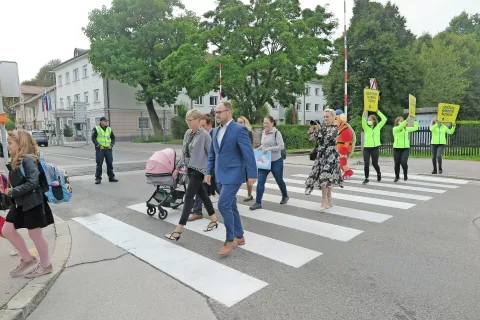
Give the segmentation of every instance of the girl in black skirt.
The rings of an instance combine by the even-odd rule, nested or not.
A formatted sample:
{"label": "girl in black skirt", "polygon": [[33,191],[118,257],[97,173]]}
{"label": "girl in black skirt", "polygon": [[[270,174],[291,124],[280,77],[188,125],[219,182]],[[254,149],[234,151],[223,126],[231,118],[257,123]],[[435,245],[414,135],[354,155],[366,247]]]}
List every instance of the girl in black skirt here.
{"label": "girl in black skirt", "polygon": [[[21,129],[8,133],[8,148],[11,155],[11,162],[7,165],[11,187],[8,193],[14,204],[8,213],[2,231],[3,236],[15,247],[21,258],[20,264],[9,273],[13,278],[22,275],[31,267],[37,265],[34,269],[25,275],[26,278],[35,278],[52,272],[52,267],[49,256],[48,243],[43,234],[42,228],[54,223],[53,215],[44,193],[45,177],[40,175],[39,164],[39,149],[33,136],[26,131]],[[40,258],[41,263],[37,264],[37,259],[31,255],[24,240],[16,229],[27,228],[30,237],[34,243]],[[24,174],[19,168],[23,166]]]}

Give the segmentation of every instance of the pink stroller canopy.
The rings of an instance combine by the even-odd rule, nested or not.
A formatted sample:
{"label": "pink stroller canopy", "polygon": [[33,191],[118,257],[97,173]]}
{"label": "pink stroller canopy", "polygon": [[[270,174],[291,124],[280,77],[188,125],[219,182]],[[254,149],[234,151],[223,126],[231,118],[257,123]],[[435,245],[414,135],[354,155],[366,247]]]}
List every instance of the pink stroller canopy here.
{"label": "pink stroller canopy", "polygon": [[161,174],[172,173],[175,168],[175,152],[172,148],[168,148],[160,151],[155,152],[150,158],[147,162],[146,169],[146,173],[155,174]]}

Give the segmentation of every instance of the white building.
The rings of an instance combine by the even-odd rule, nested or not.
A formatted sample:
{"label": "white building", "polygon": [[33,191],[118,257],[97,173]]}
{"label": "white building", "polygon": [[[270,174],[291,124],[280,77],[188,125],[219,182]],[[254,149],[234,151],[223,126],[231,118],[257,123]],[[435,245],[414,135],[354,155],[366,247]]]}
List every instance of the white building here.
{"label": "white building", "polygon": [[54,116],[52,112],[47,112],[46,110],[42,110],[42,100],[45,93],[49,93],[53,103],[53,98],[55,87],[44,87],[25,85],[20,85],[21,92],[20,101],[12,106],[15,111],[15,124],[17,128],[21,128],[27,130],[44,130],[48,129],[44,124],[54,124]]}
{"label": "white building", "polygon": [[[87,128],[77,126],[77,135],[85,135],[85,129],[91,130],[99,121],[100,117],[104,116],[108,118],[116,136],[120,139],[129,139],[132,135],[153,134],[152,126],[145,103],[136,101],[135,96],[138,90],[115,80],[103,79],[94,71],[88,57],[88,50],[75,49],[73,58],[62,63],[53,69],[56,77],[56,91],[54,107],[56,107],[59,127],[63,129],[65,124],[73,128],[73,102],[83,102],[87,104]],[[313,119],[319,119],[325,102],[321,88],[321,84],[317,82],[308,82],[307,87],[307,94],[299,98],[299,104],[297,105],[298,123],[303,123],[304,108],[306,122]],[[202,97],[193,100],[189,98],[184,88],[179,94],[175,105],[185,105],[199,109],[204,113],[208,113],[219,101],[219,92],[212,91]],[[177,112],[174,106],[161,106],[155,103],[155,108],[162,124],[169,130],[170,120]],[[283,107],[276,104],[271,109],[271,115],[277,120],[284,121]]]}

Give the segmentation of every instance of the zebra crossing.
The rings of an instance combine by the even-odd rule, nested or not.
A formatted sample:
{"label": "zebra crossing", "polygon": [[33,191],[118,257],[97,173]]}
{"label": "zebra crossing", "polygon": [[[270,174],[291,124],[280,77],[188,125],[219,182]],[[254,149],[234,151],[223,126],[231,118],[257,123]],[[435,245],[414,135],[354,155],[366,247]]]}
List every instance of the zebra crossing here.
{"label": "zebra crossing", "polygon": [[[270,179],[266,183],[262,203],[263,208],[253,211],[249,210],[249,206],[239,202],[237,206],[243,219],[249,219],[249,223],[266,223],[282,229],[290,229],[347,245],[365,232],[351,226],[356,221],[377,225],[393,219],[396,212],[412,209],[420,203],[430,201],[438,196],[467,184],[470,181],[455,179],[416,175],[410,175],[409,180],[396,183],[387,180],[394,174],[384,173],[384,180],[363,185],[361,177],[357,175],[345,180],[345,188],[334,188],[332,194],[334,201],[338,200],[342,206],[336,205],[320,213],[321,194],[320,190],[315,190],[308,196],[304,195],[305,174],[292,174],[285,178],[290,198],[289,202],[278,211],[272,210],[270,203],[278,204],[281,199],[276,183]],[[256,278],[223,264],[221,258],[215,260],[194,252],[166,239],[154,235],[102,213],[85,217],[78,217],[73,219],[96,234],[116,245],[195,290],[229,307],[234,305],[268,286],[264,280]],[[322,259],[323,253],[295,244],[296,240],[280,234],[274,238],[245,229],[246,244],[235,250],[245,250],[254,259],[259,256],[298,270],[315,259]],[[217,229],[210,232],[203,232],[210,219],[206,218],[187,223],[184,233],[192,232],[217,241],[221,244],[225,238],[225,226],[220,223]],[[181,214],[181,210],[166,208],[168,215],[162,223],[177,225]],[[128,205],[129,210],[146,216],[146,203]],[[352,219],[348,227],[329,221],[333,215]],[[247,195],[247,190],[242,188],[238,193],[240,200]],[[315,218],[302,217],[306,211],[314,214]],[[211,281],[212,274],[216,276],[216,281]],[[356,208],[360,203],[362,208]]]}

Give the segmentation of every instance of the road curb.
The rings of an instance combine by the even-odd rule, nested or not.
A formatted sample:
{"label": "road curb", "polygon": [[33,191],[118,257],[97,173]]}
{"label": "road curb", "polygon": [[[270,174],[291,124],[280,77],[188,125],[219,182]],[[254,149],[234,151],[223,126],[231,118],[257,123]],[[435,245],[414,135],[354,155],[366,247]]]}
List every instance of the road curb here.
{"label": "road curb", "polygon": [[67,222],[57,216],[54,216],[55,222],[54,226],[56,235],[52,263],[54,269],[52,273],[32,280],[15,295],[9,301],[4,309],[0,310],[0,320],[25,320],[31,314],[44,298],[55,281],[63,271],[70,255],[72,240],[71,233]]}

